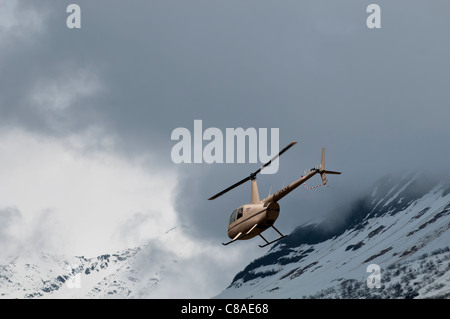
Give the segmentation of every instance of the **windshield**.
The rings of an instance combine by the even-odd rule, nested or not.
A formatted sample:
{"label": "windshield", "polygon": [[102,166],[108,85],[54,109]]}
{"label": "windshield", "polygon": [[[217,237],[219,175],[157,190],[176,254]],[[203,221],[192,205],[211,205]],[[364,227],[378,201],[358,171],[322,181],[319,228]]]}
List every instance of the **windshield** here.
{"label": "windshield", "polygon": [[238,219],[242,217],[243,215],[243,208],[241,208],[243,207],[239,208],[237,212],[237,216],[236,219]]}
{"label": "windshield", "polygon": [[231,215],[229,220],[229,224],[233,223],[235,219],[237,211],[238,210],[234,210]]}

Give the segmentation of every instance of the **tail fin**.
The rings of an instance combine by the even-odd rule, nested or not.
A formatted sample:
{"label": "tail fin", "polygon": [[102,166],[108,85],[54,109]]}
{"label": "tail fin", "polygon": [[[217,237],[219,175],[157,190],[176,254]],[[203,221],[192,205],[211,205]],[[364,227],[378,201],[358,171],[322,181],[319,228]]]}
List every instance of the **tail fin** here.
{"label": "tail fin", "polygon": [[327,184],[326,173],[338,175],[342,173],[341,172],[331,171],[325,170],[325,148],[322,148],[321,162],[319,172],[320,173],[323,185],[325,185]]}

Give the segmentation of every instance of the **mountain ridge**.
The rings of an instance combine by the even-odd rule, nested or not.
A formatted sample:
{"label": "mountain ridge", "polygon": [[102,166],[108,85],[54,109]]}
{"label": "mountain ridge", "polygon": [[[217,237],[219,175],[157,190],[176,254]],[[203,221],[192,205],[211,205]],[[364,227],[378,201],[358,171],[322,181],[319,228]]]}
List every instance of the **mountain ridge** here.
{"label": "mountain ridge", "polygon": [[[347,298],[350,294],[331,293],[341,290],[342,283],[357,283],[354,289],[365,292],[354,295],[373,298],[440,297],[450,294],[450,265],[439,266],[439,278],[444,277],[443,285],[431,295],[426,291],[433,283],[424,284],[417,281],[415,287],[409,288],[403,287],[406,291],[412,289],[413,293],[398,293],[398,288],[390,287],[401,281],[401,275],[387,277],[390,281],[384,280],[382,289],[369,290],[364,281],[369,275],[365,268],[371,263],[380,264],[382,276],[403,263],[417,264],[413,261],[421,255],[435,256],[436,250],[443,254],[439,260],[446,262],[450,240],[450,185],[448,180],[436,183],[432,179],[426,180],[423,173],[408,174],[398,177],[387,177],[376,183],[370,194],[354,201],[345,214],[343,223],[333,228],[326,222],[320,224],[299,226],[288,236],[276,244],[263,256],[254,260],[235,276],[231,284],[215,298],[300,298],[307,296],[320,296],[324,298]],[[382,293],[392,288],[396,291],[390,295]],[[328,289],[330,293],[323,293]]]}
{"label": "mountain ridge", "polygon": [[[335,212],[340,221],[329,220],[319,223],[298,226],[291,234],[276,244],[264,255],[252,261],[241,271],[237,272],[230,284],[216,298],[450,298],[450,184],[448,180],[440,182],[425,179],[418,173],[382,179],[365,195]],[[91,257],[79,256],[69,257],[44,253],[15,256],[0,265],[0,298],[184,298],[191,294],[190,289],[204,283],[204,276],[191,266],[209,257],[210,250],[203,251],[183,240],[182,226],[172,228],[159,238],[145,245]],[[381,288],[369,289],[366,282],[371,273],[366,270],[371,264],[380,265]],[[183,249],[167,250],[174,242],[187,244],[186,249],[195,249],[195,263],[182,253]],[[212,264],[204,266],[203,271],[211,270]]]}

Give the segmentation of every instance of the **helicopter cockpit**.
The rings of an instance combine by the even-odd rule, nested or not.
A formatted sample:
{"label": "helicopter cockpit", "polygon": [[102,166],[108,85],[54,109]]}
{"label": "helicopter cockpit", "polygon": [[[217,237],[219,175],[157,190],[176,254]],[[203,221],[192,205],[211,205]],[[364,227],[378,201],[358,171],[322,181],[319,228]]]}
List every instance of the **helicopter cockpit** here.
{"label": "helicopter cockpit", "polygon": [[231,215],[229,221],[229,225],[230,225],[236,220],[240,219],[243,215],[243,207],[239,207],[239,208],[234,210]]}

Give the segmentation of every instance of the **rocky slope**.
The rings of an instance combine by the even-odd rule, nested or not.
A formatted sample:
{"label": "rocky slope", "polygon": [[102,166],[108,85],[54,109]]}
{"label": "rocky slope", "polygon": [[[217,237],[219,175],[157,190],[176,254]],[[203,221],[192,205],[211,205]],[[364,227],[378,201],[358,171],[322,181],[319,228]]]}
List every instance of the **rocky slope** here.
{"label": "rocky slope", "polygon": [[[343,215],[343,222],[338,226],[332,227],[326,223],[298,227],[294,232],[274,246],[267,254],[255,260],[236,275],[229,287],[219,294],[217,298],[397,298],[450,298],[450,184],[446,181],[438,183],[426,180],[425,174],[407,174],[400,178],[385,178],[378,183],[368,195],[356,201],[344,211],[334,213]],[[366,282],[369,276],[374,275],[367,269],[372,263],[380,267],[380,288],[369,288]]]}

